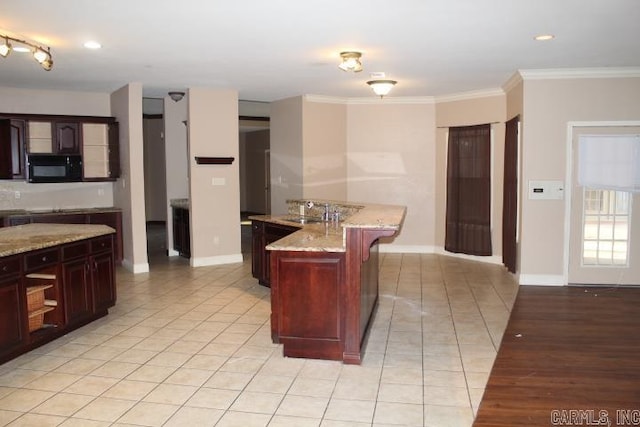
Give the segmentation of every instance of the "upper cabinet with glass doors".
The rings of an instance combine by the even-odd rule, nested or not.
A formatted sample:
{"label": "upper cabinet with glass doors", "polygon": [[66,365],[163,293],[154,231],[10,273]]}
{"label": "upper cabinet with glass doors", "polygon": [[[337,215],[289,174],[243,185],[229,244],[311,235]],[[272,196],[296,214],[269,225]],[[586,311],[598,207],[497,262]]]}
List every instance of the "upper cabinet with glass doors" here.
{"label": "upper cabinet with glass doors", "polygon": [[32,115],[24,114],[0,114],[0,179],[26,179],[25,167],[29,154],[46,154],[81,155],[83,163],[83,181],[106,181],[118,179],[120,173],[118,124],[113,117],[67,116]]}

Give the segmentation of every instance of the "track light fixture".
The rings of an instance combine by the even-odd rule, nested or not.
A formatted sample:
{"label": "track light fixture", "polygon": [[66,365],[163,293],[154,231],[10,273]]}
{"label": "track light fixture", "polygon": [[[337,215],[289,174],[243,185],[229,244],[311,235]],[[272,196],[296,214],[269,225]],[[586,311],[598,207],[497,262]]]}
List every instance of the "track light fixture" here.
{"label": "track light fixture", "polygon": [[361,52],[351,51],[341,52],[340,55],[342,59],[342,63],[338,67],[344,71],[348,71],[359,72],[363,69],[360,59],[362,55]]}
{"label": "track light fixture", "polygon": [[1,56],[6,58],[12,51],[21,52],[31,52],[35,60],[42,66],[44,70],[49,71],[52,69],[53,65],[52,54],[51,56],[50,48],[23,40],[12,37],[5,34],[0,34],[0,56]]}

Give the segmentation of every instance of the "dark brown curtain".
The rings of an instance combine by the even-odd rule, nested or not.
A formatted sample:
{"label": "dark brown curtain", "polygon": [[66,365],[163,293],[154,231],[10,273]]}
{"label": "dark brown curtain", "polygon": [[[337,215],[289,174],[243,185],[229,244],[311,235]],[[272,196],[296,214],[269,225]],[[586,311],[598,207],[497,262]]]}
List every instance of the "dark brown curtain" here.
{"label": "dark brown curtain", "polygon": [[518,148],[517,144],[518,138],[518,129],[519,117],[517,116],[506,122],[505,131],[504,175],[503,206],[503,228],[502,233],[503,263],[510,272],[515,273],[516,269],[516,254],[517,250],[516,245],[517,209],[517,169]]}
{"label": "dark brown curtain", "polygon": [[490,222],[491,184],[490,137],[490,124],[473,126],[449,128],[449,135],[447,173],[447,201],[445,250],[452,252],[474,255],[487,256],[492,254]]}

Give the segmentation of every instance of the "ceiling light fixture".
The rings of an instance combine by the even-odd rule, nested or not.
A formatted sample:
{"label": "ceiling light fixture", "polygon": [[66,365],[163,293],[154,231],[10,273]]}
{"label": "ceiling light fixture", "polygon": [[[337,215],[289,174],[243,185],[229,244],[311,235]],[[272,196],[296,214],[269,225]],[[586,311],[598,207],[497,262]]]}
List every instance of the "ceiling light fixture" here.
{"label": "ceiling light fixture", "polygon": [[182,100],[185,94],[185,92],[179,91],[172,91],[168,92],[169,97],[175,102]]}
{"label": "ceiling light fixture", "polygon": [[[53,68],[53,62],[51,53],[49,47],[45,47],[41,45],[24,40],[18,39],[4,34],[0,34],[0,56],[7,57],[12,51],[19,52],[31,52],[33,55],[35,60],[42,66],[44,70],[49,71]],[[12,42],[16,43],[18,45],[14,45]]]}
{"label": "ceiling light fixture", "polygon": [[340,52],[340,56],[342,59],[342,63],[338,66],[341,70],[346,71],[360,72],[363,68],[360,59],[362,55],[361,52],[351,51]]}
{"label": "ceiling light fixture", "polygon": [[551,40],[555,38],[555,36],[551,34],[539,34],[541,35],[537,35],[533,38],[537,41],[546,41]]}
{"label": "ceiling light fixture", "polygon": [[92,49],[100,49],[102,46],[99,42],[91,40],[90,41],[86,41],[83,45],[85,48]]}
{"label": "ceiling light fixture", "polygon": [[391,90],[398,82],[394,80],[384,79],[380,79],[376,80],[371,80],[366,83],[371,87],[375,94],[380,96],[381,98],[388,94]]}

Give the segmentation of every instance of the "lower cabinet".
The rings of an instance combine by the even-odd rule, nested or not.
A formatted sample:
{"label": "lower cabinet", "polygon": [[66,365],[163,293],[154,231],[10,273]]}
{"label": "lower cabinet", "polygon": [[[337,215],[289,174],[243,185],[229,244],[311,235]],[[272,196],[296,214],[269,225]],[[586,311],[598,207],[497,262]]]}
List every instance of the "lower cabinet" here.
{"label": "lower cabinet", "polygon": [[252,220],[252,274],[254,278],[258,279],[259,284],[270,287],[270,252],[265,249],[266,246],[300,229],[294,226],[289,226],[268,222],[256,220]]}
{"label": "lower cabinet", "polygon": [[115,304],[116,298],[113,234],[64,244],[8,257],[0,258],[0,363],[52,340],[108,313],[107,309]]}
{"label": "lower cabinet", "polygon": [[112,236],[108,236],[74,244],[63,247],[63,257],[62,272],[66,321],[70,324],[83,321],[97,314],[102,313],[115,304],[114,268]]}
{"label": "lower cabinet", "polygon": [[10,352],[19,347],[25,342],[26,332],[25,328],[26,308],[24,294],[25,294],[20,273],[21,272],[20,265],[21,259],[17,255],[0,260],[0,355]]}
{"label": "lower cabinet", "polygon": [[189,209],[178,207],[173,207],[172,209],[173,243],[173,247],[182,257],[190,258],[190,230]]}

